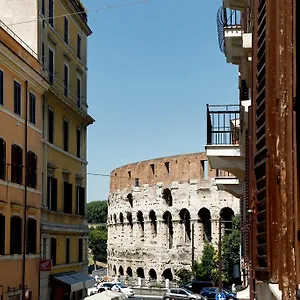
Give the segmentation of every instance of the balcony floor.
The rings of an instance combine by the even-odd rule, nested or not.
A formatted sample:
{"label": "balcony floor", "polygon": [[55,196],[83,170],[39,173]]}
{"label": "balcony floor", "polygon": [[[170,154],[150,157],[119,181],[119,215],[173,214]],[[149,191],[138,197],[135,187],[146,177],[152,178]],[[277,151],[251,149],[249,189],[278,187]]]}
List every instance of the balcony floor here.
{"label": "balcony floor", "polygon": [[217,186],[218,190],[222,190],[227,192],[238,198],[242,195],[243,190],[242,189],[242,184],[237,178],[233,177],[216,177],[215,179],[215,183]]}

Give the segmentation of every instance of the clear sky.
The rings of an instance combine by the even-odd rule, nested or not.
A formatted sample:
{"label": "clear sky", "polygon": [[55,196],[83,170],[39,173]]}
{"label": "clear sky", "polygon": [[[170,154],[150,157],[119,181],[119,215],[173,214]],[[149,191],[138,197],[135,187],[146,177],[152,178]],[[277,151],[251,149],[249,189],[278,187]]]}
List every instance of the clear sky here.
{"label": "clear sky", "polygon": [[[151,2],[88,13],[89,24],[93,31],[88,41],[88,96],[89,112],[96,121],[88,130],[88,172],[108,174],[115,168],[132,162],[165,156],[203,151],[206,140],[206,104],[226,104],[238,102],[238,67],[226,63],[225,55],[219,51],[216,24],[216,13],[222,2],[221,0],[151,0]],[[108,199],[109,190],[109,178],[88,175],[88,201]],[[88,10],[135,1],[133,0],[83,0],[84,4]]]}

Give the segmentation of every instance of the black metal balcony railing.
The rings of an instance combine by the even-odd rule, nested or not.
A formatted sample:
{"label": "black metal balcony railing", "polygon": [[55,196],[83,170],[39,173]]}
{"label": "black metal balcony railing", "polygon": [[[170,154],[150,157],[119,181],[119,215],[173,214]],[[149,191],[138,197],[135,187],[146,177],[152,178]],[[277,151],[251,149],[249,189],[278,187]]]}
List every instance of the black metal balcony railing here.
{"label": "black metal balcony railing", "polygon": [[207,105],[207,145],[224,145],[239,144],[240,118],[240,105]]}
{"label": "black metal balcony railing", "polygon": [[226,8],[223,6],[221,6],[218,11],[217,14],[217,29],[218,35],[219,47],[222,53],[225,53],[225,39],[224,32],[226,27],[232,27],[241,26],[241,15],[239,11]]}

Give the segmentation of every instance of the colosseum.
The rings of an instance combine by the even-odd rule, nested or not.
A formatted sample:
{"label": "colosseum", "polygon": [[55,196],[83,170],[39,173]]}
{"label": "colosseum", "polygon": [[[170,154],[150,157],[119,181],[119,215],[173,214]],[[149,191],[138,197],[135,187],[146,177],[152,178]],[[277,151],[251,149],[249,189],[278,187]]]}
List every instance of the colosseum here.
{"label": "colosseum", "polygon": [[209,241],[215,246],[218,242],[219,218],[227,221],[222,229],[223,233],[231,225],[230,221],[234,215],[239,212],[239,199],[226,192],[217,190],[214,180],[219,171],[210,169],[205,153],[191,154],[160,158],[127,165],[116,169],[111,172],[110,192],[108,200],[108,276],[140,285],[147,285],[154,282],[158,284],[166,281],[176,281],[176,270],[182,268],[190,268],[192,263],[192,247],[194,243],[194,256],[196,261],[200,260],[205,242]]}

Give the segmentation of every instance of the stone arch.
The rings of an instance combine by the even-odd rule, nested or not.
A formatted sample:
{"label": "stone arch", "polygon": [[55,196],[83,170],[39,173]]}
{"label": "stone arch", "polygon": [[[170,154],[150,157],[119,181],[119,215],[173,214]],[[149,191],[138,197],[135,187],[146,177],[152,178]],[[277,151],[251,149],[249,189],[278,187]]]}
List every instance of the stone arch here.
{"label": "stone arch", "polygon": [[166,230],[167,244],[169,249],[171,249],[173,244],[173,233],[174,233],[173,229],[172,216],[170,212],[168,211],[166,211],[163,215],[164,224],[166,225]]}
{"label": "stone arch", "polygon": [[169,188],[165,188],[162,193],[162,197],[165,201],[168,206],[172,206],[173,204],[173,200],[172,196],[171,191]]}
{"label": "stone arch", "polygon": [[126,202],[127,200],[132,208],[133,206],[133,197],[132,193],[128,193],[130,194],[127,194],[126,198]]}
{"label": "stone arch", "polygon": [[172,272],[170,268],[168,268],[164,270],[162,274],[162,277],[164,277],[164,279],[169,279],[171,281],[173,280],[173,276]]}
{"label": "stone arch", "polygon": [[112,215],[110,215],[110,216],[110,220],[112,223],[113,219]]}
{"label": "stone arch", "polygon": [[131,267],[128,267],[126,272],[129,277],[132,277],[133,276],[133,272]]}
{"label": "stone arch", "polygon": [[157,233],[157,219],[156,214],[154,210],[151,210],[149,214],[149,216],[151,227],[152,232],[156,237]]}
{"label": "stone arch", "polygon": [[141,235],[142,236],[144,236],[144,220],[143,213],[140,211],[138,211],[137,214],[137,220],[139,227]]}
{"label": "stone arch", "polygon": [[117,273],[116,266],[114,264],[113,268],[113,272],[115,276]]}
{"label": "stone arch", "polygon": [[225,230],[225,234],[227,234],[231,232],[232,228],[232,220],[234,216],[234,214],[233,210],[229,207],[225,207],[221,209],[220,214],[221,219],[222,223],[222,226]]}
{"label": "stone arch", "polygon": [[133,224],[132,213],[131,212],[127,212],[127,220],[131,228],[132,230],[133,228]]}
{"label": "stone arch", "polygon": [[119,269],[119,274],[120,276],[124,276],[124,270],[122,266],[120,266]]}
{"label": "stone arch", "polygon": [[200,209],[198,213],[199,221],[202,225],[203,226],[202,229],[204,234],[203,235],[203,239],[207,240],[210,242],[212,238],[211,218],[211,214],[209,210],[206,208],[204,207]]}
{"label": "stone arch", "polygon": [[184,233],[184,241],[187,242],[191,240],[191,219],[189,211],[185,208],[184,208],[179,212],[179,216],[181,220],[181,224],[182,222],[184,225],[185,232]]}
{"label": "stone arch", "polygon": [[116,214],[113,215],[114,222],[116,225],[117,221],[117,217]]}
{"label": "stone arch", "polygon": [[141,278],[145,278],[144,269],[140,267],[136,269],[138,270],[135,272],[137,272],[137,276]]}
{"label": "stone arch", "polygon": [[157,275],[156,271],[152,268],[149,270],[149,274],[150,280],[157,280]]}
{"label": "stone arch", "polygon": [[119,217],[120,222],[123,227],[124,224],[124,217],[122,212],[120,212]]}

